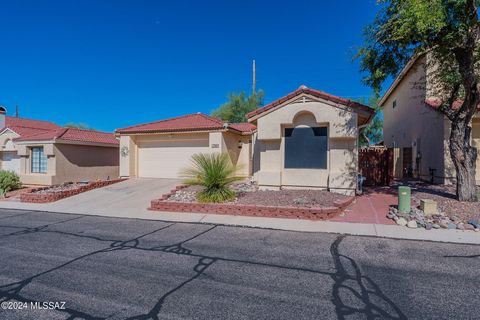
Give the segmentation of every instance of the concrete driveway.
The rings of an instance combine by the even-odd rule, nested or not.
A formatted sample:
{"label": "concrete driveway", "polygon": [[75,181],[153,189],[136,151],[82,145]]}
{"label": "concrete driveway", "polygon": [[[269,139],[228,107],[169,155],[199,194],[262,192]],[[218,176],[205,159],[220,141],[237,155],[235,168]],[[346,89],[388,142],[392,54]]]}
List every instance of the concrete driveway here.
{"label": "concrete driveway", "polygon": [[51,203],[45,204],[33,204],[3,201],[0,205],[0,207],[7,208],[39,210],[80,214],[100,215],[122,217],[142,217],[149,214],[146,209],[148,208],[151,200],[159,197],[163,194],[168,192],[181,182],[179,180],[169,179],[130,179],[123,182],[118,183],[102,188],[97,189]]}

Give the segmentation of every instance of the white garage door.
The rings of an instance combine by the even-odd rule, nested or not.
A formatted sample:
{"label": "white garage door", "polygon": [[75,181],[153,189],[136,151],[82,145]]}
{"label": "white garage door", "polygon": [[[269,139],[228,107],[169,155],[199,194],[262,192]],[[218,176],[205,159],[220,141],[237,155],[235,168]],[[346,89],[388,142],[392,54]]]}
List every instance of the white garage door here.
{"label": "white garage door", "polygon": [[17,153],[16,151],[5,151],[3,152],[2,153],[2,164],[1,168],[2,170],[11,171],[18,173],[20,172],[20,158]]}
{"label": "white garage door", "polygon": [[150,178],[179,178],[182,170],[190,165],[191,156],[196,153],[205,153],[210,152],[208,138],[207,139],[160,141],[151,141],[139,142],[138,157],[139,161],[138,166],[138,173],[139,177]]}

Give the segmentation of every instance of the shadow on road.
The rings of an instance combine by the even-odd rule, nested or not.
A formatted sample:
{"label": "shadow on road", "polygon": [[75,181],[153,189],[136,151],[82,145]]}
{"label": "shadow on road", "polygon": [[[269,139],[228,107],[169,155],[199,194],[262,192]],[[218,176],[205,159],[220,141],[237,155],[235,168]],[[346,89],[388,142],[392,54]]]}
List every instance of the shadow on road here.
{"label": "shadow on road", "polygon": [[[334,282],[332,290],[332,299],[338,319],[344,319],[350,315],[360,315],[367,319],[407,319],[402,312],[381,290],[377,284],[368,277],[363,275],[357,263],[352,259],[339,253],[339,246],[346,236],[338,236],[330,248],[335,268],[334,272],[255,261],[203,255],[185,247],[186,243],[210,232],[217,227],[213,226],[199,233],[180,242],[164,246],[145,247],[141,245],[140,240],[149,235],[159,233],[176,224],[173,223],[125,241],[120,241],[116,239],[108,239],[77,233],[48,229],[49,226],[69,222],[82,217],[73,218],[33,228],[16,226],[17,231],[1,236],[0,238],[17,237],[33,233],[53,233],[62,236],[72,236],[82,238],[86,238],[105,243],[106,247],[75,258],[48,270],[43,271],[23,280],[0,286],[0,302],[12,300],[30,303],[35,301],[22,295],[22,290],[40,276],[56,271],[82,259],[104,253],[122,250],[137,250],[182,255],[199,259],[193,267],[193,275],[159,297],[154,306],[146,313],[133,316],[128,319],[157,319],[166,300],[172,295],[205,273],[208,268],[218,261],[234,262],[239,264],[260,266],[272,268],[272,272],[279,270],[289,270],[326,276],[330,277]],[[57,311],[68,314],[70,319],[80,318],[91,319],[102,319],[100,317],[69,308]]]}

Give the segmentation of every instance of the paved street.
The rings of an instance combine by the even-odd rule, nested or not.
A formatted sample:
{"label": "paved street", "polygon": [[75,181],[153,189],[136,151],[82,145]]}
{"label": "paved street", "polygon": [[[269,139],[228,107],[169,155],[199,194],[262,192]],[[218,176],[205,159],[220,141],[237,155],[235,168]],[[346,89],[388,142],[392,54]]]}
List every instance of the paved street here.
{"label": "paved street", "polygon": [[0,310],[1,319],[235,319],[474,319],[480,316],[478,307],[480,254],[479,246],[348,236],[320,233],[308,233],[169,222],[0,209],[0,301],[19,302],[65,302],[65,310]]}

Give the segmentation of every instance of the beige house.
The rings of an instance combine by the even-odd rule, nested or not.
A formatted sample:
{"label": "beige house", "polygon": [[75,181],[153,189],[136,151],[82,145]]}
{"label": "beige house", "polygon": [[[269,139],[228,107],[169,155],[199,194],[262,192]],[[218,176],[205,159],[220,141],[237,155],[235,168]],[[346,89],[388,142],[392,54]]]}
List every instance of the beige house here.
{"label": "beige house", "polygon": [[374,113],[373,109],[346,99],[333,96],[320,91],[302,87],[293,93],[247,115],[249,123],[229,124],[215,118],[198,113],[115,130],[120,139],[120,177],[180,178],[182,170],[190,165],[191,156],[196,153],[224,152],[229,154],[233,163],[241,167],[240,175],[252,176],[262,189],[299,188],[317,188],[345,194],[355,194],[357,179],[357,151],[359,130],[368,124]]}
{"label": "beige house", "polygon": [[[413,58],[400,73],[382,98],[379,104],[383,110],[384,118],[384,141],[386,148],[394,148],[394,174],[396,179],[412,177],[434,182],[448,184],[455,181],[455,169],[450,157],[449,148],[450,122],[445,116],[435,110],[439,105],[439,100],[435,97],[439,94],[431,88],[435,87],[432,75],[433,64],[430,55],[425,54]],[[480,146],[480,119],[477,114],[472,123],[472,131],[473,145]],[[477,170],[477,183],[480,183],[480,170]],[[479,168],[480,159],[477,159],[477,168]]]}
{"label": "beige house", "polygon": [[117,178],[119,174],[118,156],[119,142],[112,133],[65,128],[61,127],[51,122],[19,118],[6,116],[4,108],[0,113],[0,138],[1,154],[0,169],[16,172],[19,176],[23,184],[32,185],[53,185],[66,182],[89,181],[99,179]]}
{"label": "beige house", "polygon": [[229,154],[232,162],[240,168],[239,175],[249,176],[251,169],[251,135],[255,127],[249,123],[237,124],[228,124],[218,119],[198,113],[115,130],[120,139],[120,177],[162,178],[179,178],[182,171],[190,165],[191,156],[196,153],[203,153],[224,152]]}
{"label": "beige house", "polygon": [[355,193],[357,182],[357,168],[358,134],[361,129],[367,125],[374,115],[373,109],[354,102],[303,86],[292,93],[248,114],[248,121],[256,126],[257,130],[253,135],[253,147],[254,163],[253,174],[260,188],[277,190],[281,188],[310,188],[323,189],[338,193],[351,195]]}

